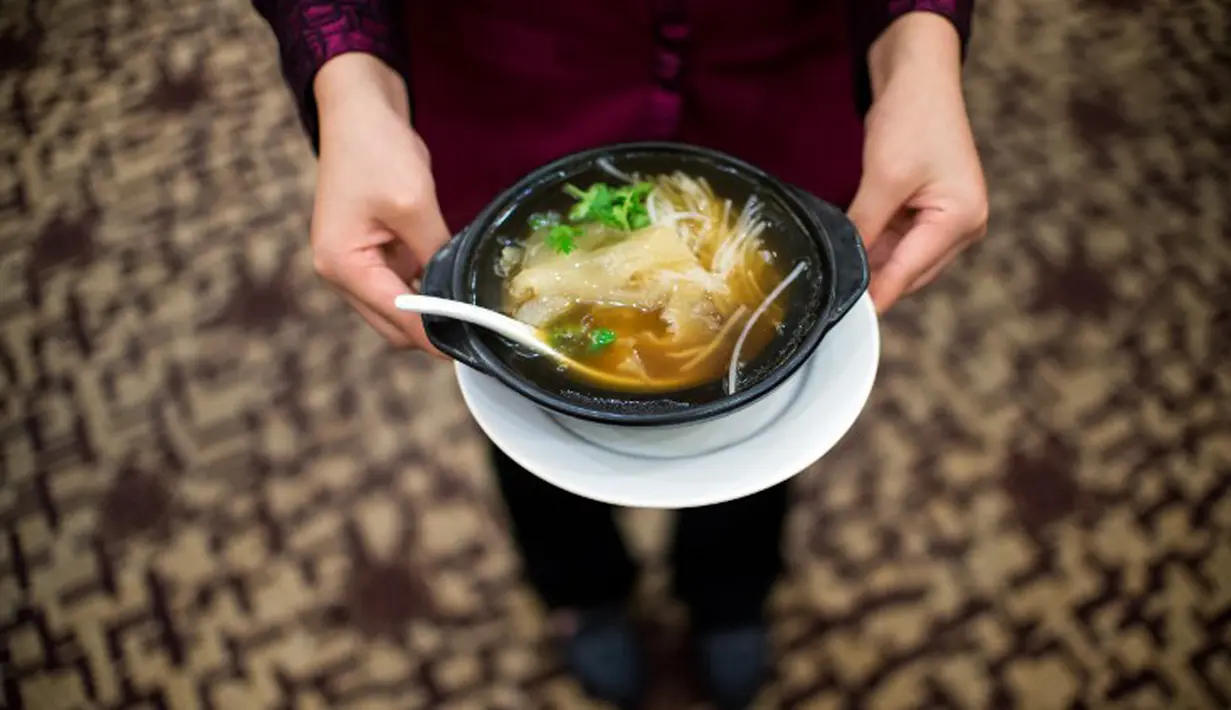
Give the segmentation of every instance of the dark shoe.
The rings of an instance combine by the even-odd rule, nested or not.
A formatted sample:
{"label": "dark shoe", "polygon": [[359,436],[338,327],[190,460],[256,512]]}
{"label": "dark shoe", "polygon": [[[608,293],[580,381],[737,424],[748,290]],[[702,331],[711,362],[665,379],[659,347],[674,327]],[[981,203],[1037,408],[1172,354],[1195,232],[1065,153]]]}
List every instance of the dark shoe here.
{"label": "dark shoe", "polygon": [[635,630],[626,617],[617,610],[606,609],[576,613],[561,624],[570,628],[562,629],[558,635],[560,647],[566,667],[591,697],[608,702],[623,710],[632,710],[640,704],[645,692],[645,681],[641,651]]}
{"label": "dark shoe", "polygon": [[705,632],[697,638],[700,667],[705,681],[716,707],[720,710],[744,710],[750,706],[767,680],[769,668],[769,646],[767,629],[759,624]]}

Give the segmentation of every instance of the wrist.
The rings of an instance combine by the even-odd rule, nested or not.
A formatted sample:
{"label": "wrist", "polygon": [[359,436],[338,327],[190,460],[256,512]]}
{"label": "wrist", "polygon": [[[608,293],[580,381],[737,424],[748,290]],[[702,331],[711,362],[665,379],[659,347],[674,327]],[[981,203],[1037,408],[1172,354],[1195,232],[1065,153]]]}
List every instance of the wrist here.
{"label": "wrist", "polygon": [[893,21],[871,46],[868,55],[869,74],[874,98],[882,92],[883,88],[903,74],[918,76],[921,71],[933,81],[949,79],[954,87],[960,88],[961,58],[961,41],[956,29],[947,18],[931,12],[916,11],[905,14]]}
{"label": "wrist", "polygon": [[364,110],[375,108],[385,108],[396,112],[409,122],[408,93],[403,79],[397,72],[375,56],[358,52],[350,52],[333,57],[325,62],[317,73],[312,86],[322,126],[330,121],[331,117],[347,111],[357,106]]}

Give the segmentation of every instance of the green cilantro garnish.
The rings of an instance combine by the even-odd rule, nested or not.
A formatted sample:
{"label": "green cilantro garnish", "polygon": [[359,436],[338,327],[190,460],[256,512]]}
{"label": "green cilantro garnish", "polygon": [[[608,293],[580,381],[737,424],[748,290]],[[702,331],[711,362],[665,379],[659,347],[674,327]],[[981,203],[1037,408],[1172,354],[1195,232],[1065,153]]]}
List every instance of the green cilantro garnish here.
{"label": "green cilantro garnish", "polygon": [[554,250],[559,253],[567,255],[575,248],[575,240],[582,234],[582,230],[576,226],[558,224],[550,227],[546,239],[547,244]]}
{"label": "green cilantro garnish", "polygon": [[546,242],[556,252],[567,255],[576,248],[576,240],[583,232],[576,224],[597,222],[612,228],[628,231],[644,228],[651,223],[645,202],[653,187],[651,183],[641,182],[635,184],[614,188],[604,183],[595,183],[587,191],[570,184],[565,186],[564,191],[577,200],[569,212],[568,217],[573,224],[563,224],[559,214],[554,212],[536,213],[529,216],[529,224],[534,231],[547,229]]}
{"label": "green cilantro garnish", "polygon": [[601,221],[600,215],[609,213],[612,208],[612,200],[611,191],[605,183],[596,183],[584,192],[572,184],[565,185],[564,191],[579,201],[570,209],[569,219],[574,222],[580,222]]}
{"label": "green cilantro garnish", "polygon": [[617,338],[616,333],[612,330],[604,328],[600,328],[589,333],[589,345],[588,349],[592,354],[601,351],[615,342]]}
{"label": "green cilantro garnish", "polygon": [[598,222],[613,228],[631,231],[648,226],[650,221],[645,201],[654,186],[650,183],[644,182],[613,188],[602,182],[591,185],[590,189],[584,191],[571,184],[565,186],[565,192],[579,201],[570,209],[569,219],[575,223],[590,222]]}
{"label": "green cilantro garnish", "polygon": [[584,321],[556,324],[547,331],[547,341],[555,349],[575,357],[587,354],[595,354],[605,349],[617,341],[617,335],[613,330],[605,328],[591,329],[588,323]]}

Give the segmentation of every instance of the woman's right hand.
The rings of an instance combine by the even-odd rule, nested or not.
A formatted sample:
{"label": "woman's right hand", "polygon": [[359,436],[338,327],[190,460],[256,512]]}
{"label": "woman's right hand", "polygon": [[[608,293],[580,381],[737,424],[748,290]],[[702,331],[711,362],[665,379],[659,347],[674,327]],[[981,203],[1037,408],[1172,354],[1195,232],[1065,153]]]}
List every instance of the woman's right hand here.
{"label": "woman's right hand", "polygon": [[316,271],[348,300],[369,324],[395,346],[419,348],[440,355],[428,342],[420,317],[394,309],[394,299],[416,285],[428,260],[451,237],[437,203],[427,147],[410,126],[406,87],[394,70],[371,55],[348,53],[328,61],[318,73],[313,86],[319,111],[320,147],[316,195],[311,230],[311,241]]}

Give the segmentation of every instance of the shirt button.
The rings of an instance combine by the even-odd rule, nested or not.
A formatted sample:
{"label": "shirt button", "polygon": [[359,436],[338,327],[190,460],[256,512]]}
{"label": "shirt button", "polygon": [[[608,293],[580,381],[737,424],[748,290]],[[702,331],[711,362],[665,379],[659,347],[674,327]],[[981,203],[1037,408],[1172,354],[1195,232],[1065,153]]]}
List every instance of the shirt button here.
{"label": "shirt button", "polygon": [[666,42],[672,44],[678,44],[684,42],[687,38],[689,34],[689,30],[688,25],[681,22],[666,22],[657,26],[658,34],[661,39]]}
{"label": "shirt button", "polygon": [[667,82],[672,82],[677,79],[681,71],[682,65],[682,59],[679,54],[664,49],[660,49],[655,52],[655,74],[660,81]]}

